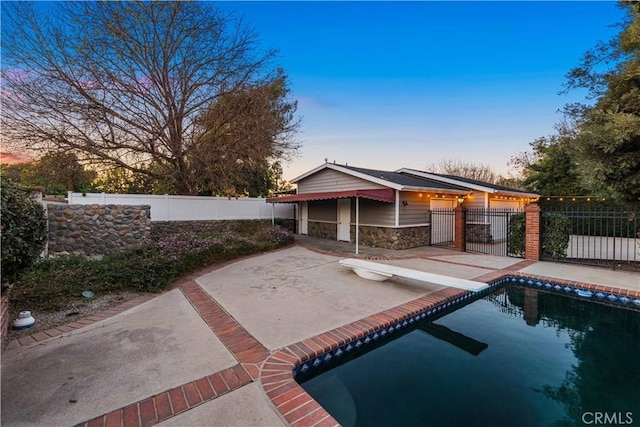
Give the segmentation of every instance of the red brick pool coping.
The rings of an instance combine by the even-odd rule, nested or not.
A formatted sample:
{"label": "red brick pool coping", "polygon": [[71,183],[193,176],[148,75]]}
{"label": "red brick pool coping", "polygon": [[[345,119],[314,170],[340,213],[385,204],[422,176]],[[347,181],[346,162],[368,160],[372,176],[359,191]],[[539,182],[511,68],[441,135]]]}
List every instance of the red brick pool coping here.
{"label": "red brick pool coping", "polygon": [[[209,327],[239,362],[231,367],[146,398],[79,424],[84,427],[141,426],[151,426],[212,400],[253,382],[259,380],[264,391],[282,418],[294,427],[311,426],[339,426],[338,422],[303,389],[293,378],[293,369],[299,364],[384,328],[467,293],[456,288],[445,288],[403,304],[372,315],[271,352],[267,349],[203,289],[195,281],[195,275],[191,275],[178,286],[197,312]],[[521,273],[517,271],[536,262],[524,260],[513,265],[509,269],[495,270],[474,278],[475,281],[490,282],[509,276],[548,281],[594,291],[611,292],[630,297],[640,298],[640,291],[636,291]],[[103,312],[75,322],[21,339],[18,345],[30,345],[88,325],[107,318],[152,299],[159,294],[140,297]],[[197,273],[201,274],[223,267],[219,265]]]}
{"label": "red brick pool coping", "polygon": [[[358,339],[429,309],[452,300],[467,293],[467,291],[451,288],[446,288],[409,302],[323,333],[277,350],[263,364],[260,379],[264,390],[282,416],[294,427],[311,426],[336,426],[340,424],[302,388],[293,378],[293,369],[306,361]],[[507,277],[520,277],[535,280],[551,281],[560,285],[566,285],[594,291],[611,292],[630,297],[640,298],[640,291],[595,285],[560,279],[551,279],[547,277],[521,273],[517,270],[535,263],[535,261],[523,261],[510,267],[516,270],[496,270],[473,279],[477,281],[492,282]]]}

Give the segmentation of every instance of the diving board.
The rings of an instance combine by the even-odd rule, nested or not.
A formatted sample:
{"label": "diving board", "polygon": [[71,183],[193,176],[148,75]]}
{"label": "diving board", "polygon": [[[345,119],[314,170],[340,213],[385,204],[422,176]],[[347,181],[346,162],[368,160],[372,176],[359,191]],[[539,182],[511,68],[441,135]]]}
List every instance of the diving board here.
{"label": "diving board", "polygon": [[350,268],[359,276],[369,280],[384,281],[395,276],[402,277],[419,281],[467,290],[477,292],[488,288],[488,284],[480,282],[457,278],[416,270],[384,264],[358,259],[343,259],[338,262],[343,266]]}

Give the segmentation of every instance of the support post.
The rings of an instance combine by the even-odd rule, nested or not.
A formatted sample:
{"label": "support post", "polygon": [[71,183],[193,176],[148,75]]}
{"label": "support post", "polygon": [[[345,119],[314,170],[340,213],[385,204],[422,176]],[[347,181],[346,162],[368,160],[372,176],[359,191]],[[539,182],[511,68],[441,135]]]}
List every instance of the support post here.
{"label": "support post", "polygon": [[275,226],[275,203],[271,203],[272,209],[272,226]]}
{"label": "support post", "polygon": [[356,197],[355,216],[356,221],[355,230],[355,251],[356,255],[359,254],[359,197]]}
{"label": "support post", "polygon": [[454,226],[454,246],[455,250],[463,252],[467,251],[466,250],[466,209],[463,205],[458,205],[454,210],[455,215]]}
{"label": "support post", "polygon": [[394,223],[396,228],[399,227],[399,221],[400,201],[400,192],[399,190],[395,190],[395,219]]}

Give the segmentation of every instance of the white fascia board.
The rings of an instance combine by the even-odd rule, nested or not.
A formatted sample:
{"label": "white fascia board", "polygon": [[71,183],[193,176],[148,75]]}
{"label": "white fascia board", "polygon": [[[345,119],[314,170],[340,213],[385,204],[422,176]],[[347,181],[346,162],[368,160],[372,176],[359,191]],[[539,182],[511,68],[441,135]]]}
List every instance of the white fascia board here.
{"label": "white fascia board", "polygon": [[534,198],[538,198],[541,196],[538,194],[532,193],[518,192],[502,191],[498,190],[497,192],[500,196],[501,195],[512,197],[519,197]]}
{"label": "white fascia board", "polygon": [[422,187],[412,186],[403,186],[401,191],[414,192],[421,192],[440,193],[456,195],[467,195],[471,192],[463,190],[446,189],[438,188]]}
{"label": "white fascia board", "polygon": [[469,183],[462,181],[457,180],[436,175],[425,172],[406,168],[403,168],[396,171],[398,173],[404,173],[411,174],[425,178],[445,183],[447,183],[475,190],[486,192],[491,194],[499,192],[498,190],[491,188],[479,185]]}
{"label": "white fascia board", "polygon": [[290,181],[291,183],[295,183],[305,178],[326,168],[338,171],[345,174],[367,181],[372,182],[396,190],[402,190],[402,185],[398,184],[385,180],[381,178],[377,178],[370,175],[361,173],[347,168],[342,167],[338,165],[330,163],[326,163],[304,174],[297,177]]}
{"label": "white fascia board", "polygon": [[301,175],[294,178],[289,181],[291,183],[295,183],[317,172],[326,168],[327,168],[328,164],[329,163],[325,163]]}

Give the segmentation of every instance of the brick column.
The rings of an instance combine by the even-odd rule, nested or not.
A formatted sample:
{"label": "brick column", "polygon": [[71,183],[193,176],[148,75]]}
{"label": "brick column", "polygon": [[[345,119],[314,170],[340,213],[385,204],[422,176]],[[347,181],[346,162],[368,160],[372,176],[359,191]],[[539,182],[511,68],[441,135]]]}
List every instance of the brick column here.
{"label": "brick column", "polygon": [[1,335],[0,344],[4,343],[5,340],[8,333],[9,325],[10,321],[9,316],[9,299],[8,294],[0,296],[0,313],[1,331]]}
{"label": "brick column", "polygon": [[458,205],[454,210],[455,212],[454,247],[457,251],[466,252],[466,208],[460,205]]}
{"label": "brick column", "polygon": [[541,208],[536,204],[530,204],[525,209],[525,259],[539,261],[541,257],[541,242],[542,238],[541,215]]}

